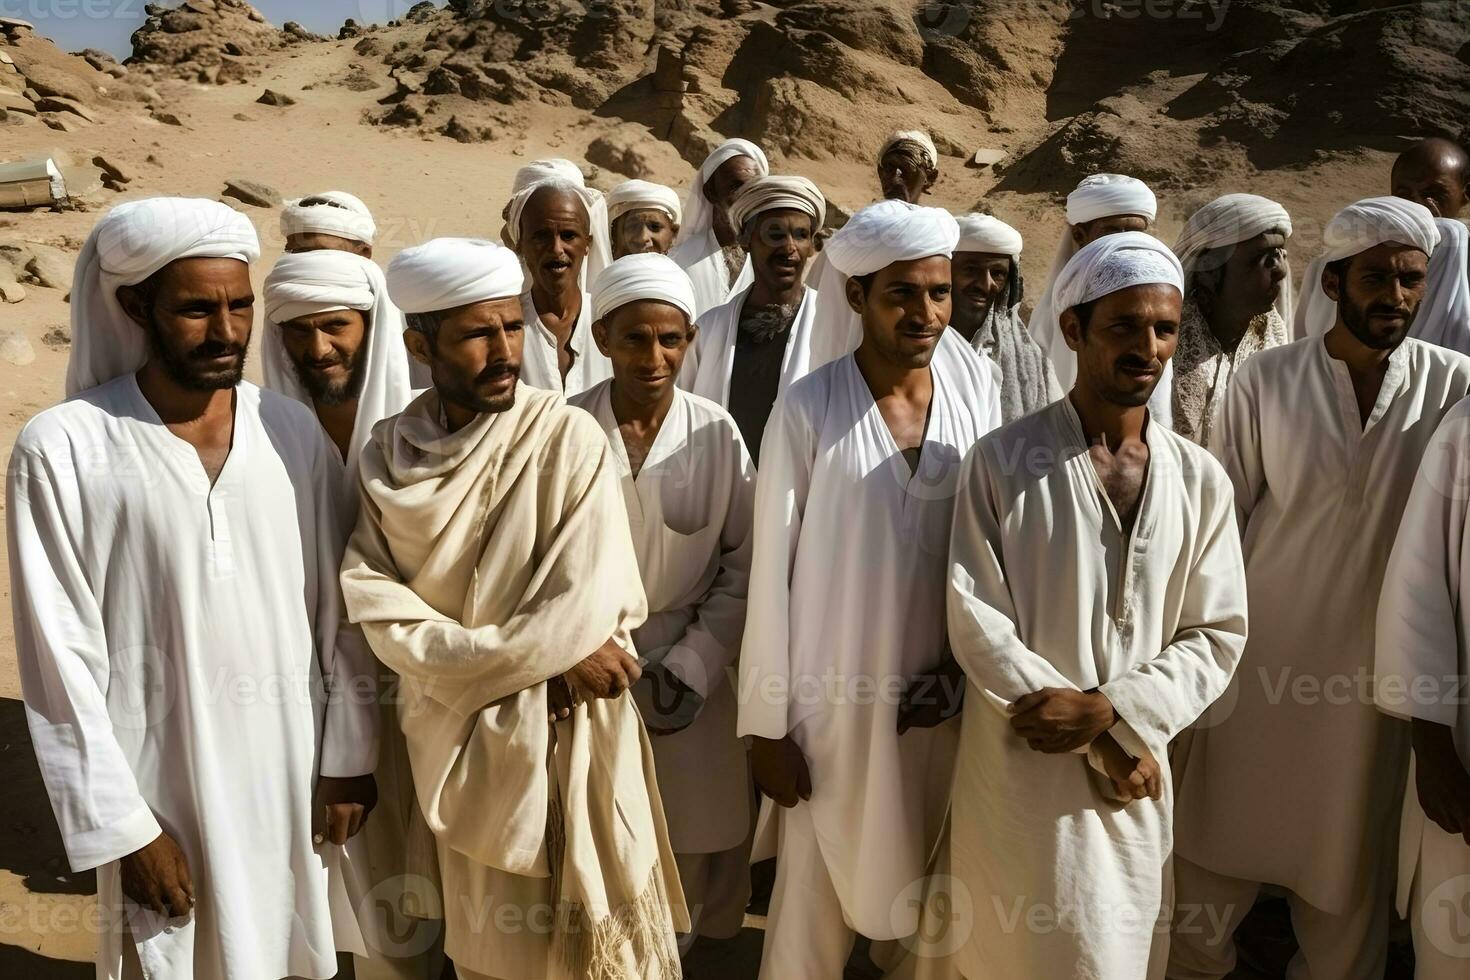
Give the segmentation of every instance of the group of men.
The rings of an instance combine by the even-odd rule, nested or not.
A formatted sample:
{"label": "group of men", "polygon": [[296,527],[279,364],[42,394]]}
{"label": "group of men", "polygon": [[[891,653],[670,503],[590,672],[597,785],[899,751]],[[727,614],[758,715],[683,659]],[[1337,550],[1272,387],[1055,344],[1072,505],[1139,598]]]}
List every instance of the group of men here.
{"label": "group of men", "polygon": [[[346,953],[358,978],[667,980],[694,946],[732,939],[746,917],[752,860],[777,858],[759,975],[766,980],[837,980],[863,936],[868,962],[893,977],[1223,978],[1237,965],[1233,934],[1264,887],[1287,895],[1299,949],[1290,976],[1334,980],[1382,977],[1395,910],[1411,922],[1420,980],[1461,977],[1470,961],[1470,715],[1461,603],[1470,431],[1470,311],[1464,150],[1428,139],[1398,159],[1389,196],[1351,203],[1333,219],[1292,308],[1286,210],[1258,195],[1228,194],[1195,211],[1172,249],[1154,237],[1155,195],[1133,177],[1093,174],[1067,198],[1067,233],[1029,323],[1022,317],[1021,235],[995,217],[923,207],[940,161],[927,133],[896,132],[878,152],[879,200],[827,237],[825,197],[809,179],[774,174],[757,145],[730,139],[705,160],[686,196],[642,180],[600,194],[569,161],[541,160],[518,173],[498,239],[435,238],[375,264],[373,218],[357,197],[332,191],[289,202],[281,218],[287,246],[256,297],[249,271],[261,248],[247,219],[218,202],[162,197],[121,204],[98,221],[77,262],[66,401],[26,424],[9,464],[7,518],[18,656],[32,738],[72,868],[96,868],[103,916],[98,977],[221,980],[335,977]],[[241,380],[258,304],[265,388]]]}

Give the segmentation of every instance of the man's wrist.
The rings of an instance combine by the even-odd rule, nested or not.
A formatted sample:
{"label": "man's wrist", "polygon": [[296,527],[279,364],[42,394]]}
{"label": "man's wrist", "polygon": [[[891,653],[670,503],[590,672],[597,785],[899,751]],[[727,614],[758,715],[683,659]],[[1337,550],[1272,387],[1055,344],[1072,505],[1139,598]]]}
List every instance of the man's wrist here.
{"label": "man's wrist", "polygon": [[1098,721],[1101,726],[1101,731],[1106,732],[1113,728],[1121,719],[1111,701],[1099,690],[1095,690],[1091,693],[1094,703]]}

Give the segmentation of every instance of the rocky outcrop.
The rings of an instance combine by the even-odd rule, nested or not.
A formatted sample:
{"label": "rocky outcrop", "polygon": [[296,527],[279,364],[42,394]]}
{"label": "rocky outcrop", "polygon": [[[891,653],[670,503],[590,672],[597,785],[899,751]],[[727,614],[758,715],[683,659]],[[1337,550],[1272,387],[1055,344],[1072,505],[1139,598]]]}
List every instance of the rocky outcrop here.
{"label": "rocky outcrop", "polygon": [[273,27],[260,12],[245,0],[187,0],[175,8],[151,3],[144,8],[149,18],[132,36],[133,53],[128,65],[141,65],[186,79],[222,84],[247,81],[260,73],[253,59],[295,44],[327,40],[289,21],[283,30]]}

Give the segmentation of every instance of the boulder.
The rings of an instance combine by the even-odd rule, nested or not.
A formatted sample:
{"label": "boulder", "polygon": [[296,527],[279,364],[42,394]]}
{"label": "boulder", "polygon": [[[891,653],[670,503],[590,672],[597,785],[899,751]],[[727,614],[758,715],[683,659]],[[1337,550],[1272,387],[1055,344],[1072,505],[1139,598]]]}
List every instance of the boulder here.
{"label": "boulder", "polygon": [[[15,366],[24,366],[34,362],[36,355],[33,347],[25,334],[16,329],[0,329],[0,361]],[[20,299],[11,300],[6,296],[6,302],[18,302],[25,297],[22,290]]]}
{"label": "boulder", "polygon": [[155,110],[150,113],[152,119],[163,124],[182,127],[185,123],[174,113],[162,110]]}
{"label": "boulder", "polygon": [[70,289],[74,276],[75,256],[59,248],[38,243],[25,243],[29,254],[25,263],[23,281],[40,287],[66,290]]}
{"label": "boulder", "polygon": [[46,96],[36,103],[36,107],[40,112],[57,113],[70,113],[92,123],[100,121],[97,113],[86,106],[71,99],[58,96]]}
{"label": "boulder", "polygon": [[230,178],[225,183],[224,195],[254,206],[268,208],[283,204],[282,194],[274,188],[260,182],[239,178]]}
{"label": "boulder", "polygon": [[260,104],[278,107],[284,107],[295,105],[297,100],[290,96],[270,89],[266,89],[261,96],[257,98],[256,102]]}

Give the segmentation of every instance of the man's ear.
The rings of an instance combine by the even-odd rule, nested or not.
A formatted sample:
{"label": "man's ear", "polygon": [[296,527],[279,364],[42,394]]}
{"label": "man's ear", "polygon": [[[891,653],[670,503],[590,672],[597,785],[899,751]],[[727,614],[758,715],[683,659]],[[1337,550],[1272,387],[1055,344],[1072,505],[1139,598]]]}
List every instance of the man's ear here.
{"label": "man's ear", "polygon": [[1342,293],[1342,284],[1335,263],[1328,263],[1323,266],[1320,278],[1321,286],[1325,294],[1335,302],[1339,301]]}
{"label": "man's ear", "polygon": [[367,243],[359,242],[355,251],[361,257],[371,260],[373,253],[373,249],[371,245]]}
{"label": "man's ear", "polygon": [[672,234],[675,239],[678,237],[681,227],[680,223],[675,221],[671,221]]}
{"label": "man's ear", "polygon": [[697,322],[690,321],[689,328],[687,334],[687,347],[693,347],[697,340],[699,329]]}
{"label": "man's ear", "polygon": [[845,293],[848,304],[852,311],[860,315],[865,311],[866,301],[862,283],[858,281],[856,277],[849,277],[845,284]]}
{"label": "man's ear", "polygon": [[610,357],[607,328],[604,319],[597,319],[592,326],[592,330],[595,342],[600,352],[606,357]]}
{"label": "man's ear", "polygon": [[431,348],[426,336],[418,330],[406,330],[403,335],[404,341],[411,356],[418,362],[427,366],[431,364]]}
{"label": "man's ear", "polygon": [[1069,349],[1077,352],[1082,344],[1082,322],[1074,307],[1061,312],[1059,319],[1060,326]]}
{"label": "man's ear", "polygon": [[1069,230],[1072,240],[1076,248],[1081,249],[1085,244],[1086,233],[1082,225],[1070,225]]}
{"label": "man's ear", "polygon": [[115,295],[125,314],[140,327],[147,329],[151,317],[150,302],[136,285],[124,285],[118,287]]}

